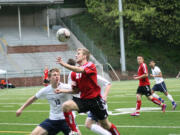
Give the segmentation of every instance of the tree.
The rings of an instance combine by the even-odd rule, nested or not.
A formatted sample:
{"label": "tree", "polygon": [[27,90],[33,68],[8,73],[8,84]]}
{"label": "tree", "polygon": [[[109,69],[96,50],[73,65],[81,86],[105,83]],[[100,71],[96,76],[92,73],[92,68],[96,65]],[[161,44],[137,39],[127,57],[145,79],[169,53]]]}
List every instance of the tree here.
{"label": "tree", "polygon": [[118,8],[118,0],[114,0],[112,3],[112,0],[86,0],[86,4],[88,8],[88,12],[93,15],[95,20],[103,25],[108,29],[113,31],[119,28],[119,15],[123,15],[123,16],[125,20],[125,32],[129,34],[125,35],[127,39],[129,38],[133,38],[133,40],[140,40],[150,42],[160,42],[163,44],[180,45],[180,13],[179,9],[180,5],[180,1],[178,0],[160,0],[156,1],[152,0],[124,0],[123,3],[123,13],[119,13]]}

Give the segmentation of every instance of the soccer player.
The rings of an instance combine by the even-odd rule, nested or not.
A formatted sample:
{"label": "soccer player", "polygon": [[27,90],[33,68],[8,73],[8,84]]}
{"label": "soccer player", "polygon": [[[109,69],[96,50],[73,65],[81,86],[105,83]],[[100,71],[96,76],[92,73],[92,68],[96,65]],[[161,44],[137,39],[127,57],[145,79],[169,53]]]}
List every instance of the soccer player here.
{"label": "soccer player", "polygon": [[[73,59],[68,59],[67,64],[74,66],[76,65],[76,61]],[[71,87],[72,84],[72,80],[71,77],[72,71],[71,71],[68,76],[68,83]]]}
{"label": "soccer player", "polygon": [[48,67],[46,66],[44,71],[44,75],[43,82],[44,86],[48,86],[49,82],[48,77]]}
{"label": "soccer player", "polygon": [[[105,129],[101,127],[101,126],[97,124],[98,121],[96,117],[89,111],[88,114],[88,116],[85,123],[85,126],[92,131],[98,134],[103,135],[111,135],[111,133],[110,133]],[[101,76],[99,75],[97,75],[97,80],[98,84],[101,88],[101,95],[103,95],[104,102],[105,100],[107,103],[107,97],[111,87],[111,83],[107,80]],[[76,65],[76,61],[73,59],[68,59],[67,63],[74,66]],[[68,76],[68,84],[71,86],[72,85],[72,81],[71,76],[72,71],[71,71]],[[77,94],[75,95],[72,96],[79,97],[80,97],[80,94]]]}
{"label": "soccer player", "polygon": [[74,97],[73,96],[73,100],[66,101],[63,105],[63,109],[65,117],[66,120],[68,124],[72,131],[77,132],[77,131],[72,114],[71,110],[74,110],[80,112],[78,113],[91,111],[92,114],[96,116],[102,127],[106,129],[112,133],[112,135],[120,135],[115,125],[109,122],[107,118],[108,116],[106,108],[106,104],[104,100],[101,98],[100,93],[100,88],[97,83],[97,72],[96,67],[93,63],[89,61],[90,54],[88,50],[84,48],[81,48],[77,49],[76,59],[76,63],[77,63],[81,66],[73,66],[63,62],[62,58],[60,57],[57,58],[57,63],[72,71],[73,71],[71,75],[72,80],[73,88],[68,91],[61,89],[57,89],[56,92],[59,93],[76,93],[80,92],[81,93],[80,98]]}
{"label": "soccer player", "polygon": [[139,116],[140,114],[141,103],[141,99],[142,95],[146,95],[147,98],[154,103],[162,107],[162,111],[165,112],[166,106],[166,105],[161,102],[161,101],[154,97],[152,95],[150,87],[150,82],[148,78],[148,71],[147,66],[144,62],[144,58],[141,56],[137,56],[137,61],[139,65],[138,71],[138,75],[134,75],[134,79],[137,80],[139,80],[139,86],[137,90],[136,97],[137,97],[136,112],[132,113],[131,116]]}
{"label": "soccer player", "polygon": [[23,105],[17,110],[16,115],[17,117],[21,115],[24,109],[30,105],[38,99],[47,99],[50,105],[50,109],[49,118],[44,121],[39,125],[32,131],[31,135],[47,135],[47,134],[51,135],[55,135],[59,132],[61,131],[65,134],[63,135],[69,135],[70,131],[70,129],[65,120],[65,118],[62,109],[62,104],[66,101],[72,98],[70,94],[57,94],[53,91],[58,88],[65,89],[69,89],[70,87],[70,86],[66,84],[60,83],[60,73],[59,69],[54,68],[49,71],[48,76],[50,80],[50,85],[47,85],[49,86],[43,88],[34,95],[27,100],[24,105]]}
{"label": "soccer player", "polygon": [[154,77],[156,83],[153,87],[152,90],[152,94],[153,92],[152,96],[157,98],[161,101],[162,100],[156,93],[155,95],[155,91],[158,91],[163,92],[172,103],[172,109],[175,110],[177,106],[177,104],[175,102],[173,98],[167,91],[166,85],[162,76],[162,73],[159,67],[155,65],[157,64],[153,61],[150,61],[149,65],[151,68],[152,72],[153,73],[149,75],[152,77]]}

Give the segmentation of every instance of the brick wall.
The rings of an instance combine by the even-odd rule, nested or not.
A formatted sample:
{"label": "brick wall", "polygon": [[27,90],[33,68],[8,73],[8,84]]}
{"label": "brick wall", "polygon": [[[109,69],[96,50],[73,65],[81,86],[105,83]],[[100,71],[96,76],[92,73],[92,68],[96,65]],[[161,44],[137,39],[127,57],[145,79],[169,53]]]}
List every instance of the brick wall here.
{"label": "brick wall", "polygon": [[63,51],[67,51],[68,49],[68,45],[66,44],[63,44],[59,45],[42,45],[36,46],[38,45],[34,46],[8,46],[7,48],[7,52],[8,54],[17,53],[28,53],[43,52],[54,52]]}
{"label": "brick wall", "polygon": [[[39,76],[40,77],[26,77],[12,78],[8,78],[8,81],[17,87],[28,86],[26,87],[31,86],[42,86],[43,84],[43,78]],[[61,82],[65,81],[63,80],[63,76],[61,74]],[[0,80],[4,79],[6,78],[0,78]],[[66,77],[66,83],[67,81],[67,75]]]}

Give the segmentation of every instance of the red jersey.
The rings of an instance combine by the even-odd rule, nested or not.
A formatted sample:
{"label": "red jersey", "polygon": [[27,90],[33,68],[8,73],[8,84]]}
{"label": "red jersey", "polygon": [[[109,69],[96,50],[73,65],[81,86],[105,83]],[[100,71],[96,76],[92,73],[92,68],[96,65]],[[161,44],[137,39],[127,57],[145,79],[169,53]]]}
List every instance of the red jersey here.
{"label": "red jersey", "polygon": [[44,79],[48,79],[48,69],[46,70],[44,70]]}
{"label": "red jersey", "polygon": [[80,67],[83,67],[85,72],[83,73],[79,73],[73,72],[71,73],[71,77],[72,81],[74,81],[76,85],[77,89],[78,88],[80,92],[80,98],[85,99],[90,99],[94,98],[98,96],[100,96],[100,88],[97,83],[97,73],[96,66],[91,62],[89,62]]}
{"label": "red jersey", "polygon": [[[146,64],[145,63],[141,63],[138,69],[138,76],[140,76],[144,74],[148,73],[148,69]],[[139,79],[139,86],[143,86],[150,85],[150,81],[149,81],[148,77],[144,78]]]}

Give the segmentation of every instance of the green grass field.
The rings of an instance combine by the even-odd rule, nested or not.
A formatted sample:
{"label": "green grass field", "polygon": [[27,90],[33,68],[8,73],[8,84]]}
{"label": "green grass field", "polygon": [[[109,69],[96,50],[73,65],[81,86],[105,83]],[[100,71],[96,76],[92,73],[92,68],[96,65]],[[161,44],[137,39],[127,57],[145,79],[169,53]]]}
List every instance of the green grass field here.
{"label": "green grass field", "polygon": [[[161,112],[160,108],[147,100],[146,97],[143,97],[142,106],[143,111],[139,117],[131,117],[129,114],[131,108],[135,108],[136,104],[136,90],[138,85],[138,81],[123,81],[119,82],[113,82],[111,91],[108,98],[108,105],[110,113],[109,119],[117,126],[121,134],[122,135],[180,135],[180,106],[174,111],[171,110],[171,104],[165,96],[160,93],[157,93],[164,98],[167,105],[167,110],[165,114]],[[31,96],[35,94],[41,87],[29,87],[25,88],[8,89],[0,90],[0,135],[26,135],[30,133],[36,126],[38,124],[42,121],[48,117],[49,106],[46,101],[42,100],[37,101],[32,105],[27,108],[18,119],[15,115],[16,110]],[[180,80],[174,79],[166,79],[165,81],[169,91],[177,102],[177,104],[180,104]],[[76,121],[78,124],[83,135],[96,135],[89,131],[84,127],[84,122],[87,115],[77,115]],[[154,84],[153,80],[151,84]]]}

